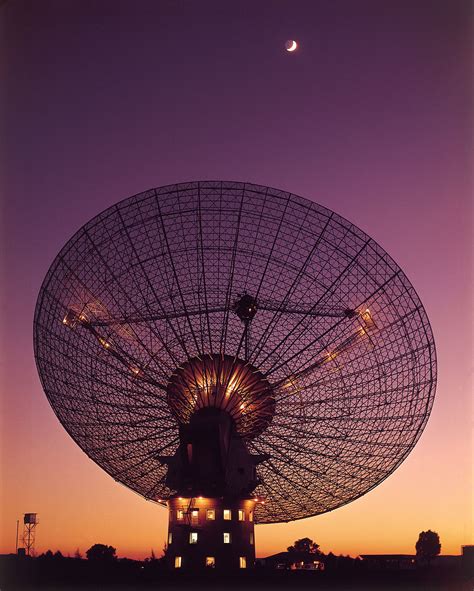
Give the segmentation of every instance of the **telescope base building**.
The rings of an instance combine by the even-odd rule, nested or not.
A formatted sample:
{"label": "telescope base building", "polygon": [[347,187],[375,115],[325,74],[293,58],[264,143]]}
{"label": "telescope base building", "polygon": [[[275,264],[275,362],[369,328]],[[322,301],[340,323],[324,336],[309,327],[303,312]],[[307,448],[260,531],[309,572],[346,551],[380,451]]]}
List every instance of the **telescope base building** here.
{"label": "telescope base building", "polygon": [[200,497],[193,498],[176,497],[168,499],[169,521],[166,556],[170,568],[190,571],[206,569],[233,570],[253,568],[255,561],[254,509],[258,499],[235,499]]}

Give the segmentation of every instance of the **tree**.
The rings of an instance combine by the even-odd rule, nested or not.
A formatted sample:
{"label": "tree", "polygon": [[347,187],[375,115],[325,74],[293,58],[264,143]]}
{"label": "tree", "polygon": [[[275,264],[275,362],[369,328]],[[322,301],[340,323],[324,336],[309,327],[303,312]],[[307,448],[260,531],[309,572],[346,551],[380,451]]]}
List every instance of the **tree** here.
{"label": "tree", "polygon": [[294,542],[293,546],[289,546],[287,549],[288,552],[293,553],[319,554],[320,554],[319,545],[309,538],[305,537],[306,538],[299,539]]}
{"label": "tree", "polygon": [[92,561],[111,562],[117,558],[116,553],[116,548],[102,544],[95,544],[86,551],[87,559]]}
{"label": "tree", "polygon": [[79,560],[82,559],[82,556],[80,552],[79,548],[77,548],[74,554],[74,558]]}
{"label": "tree", "polygon": [[440,541],[438,533],[429,530],[427,531],[422,531],[419,535],[418,541],[416,543],[416,555],[418,560],[427,560],[429,565],[432,558],[436,556],[440,553],[441,547]]}
{"label": "tree", "polygon": [[148,564],[153,564],[158,562],[158,560],[153,549],[151,549],[151,553],[149,557],[145,558],[144,562]]}

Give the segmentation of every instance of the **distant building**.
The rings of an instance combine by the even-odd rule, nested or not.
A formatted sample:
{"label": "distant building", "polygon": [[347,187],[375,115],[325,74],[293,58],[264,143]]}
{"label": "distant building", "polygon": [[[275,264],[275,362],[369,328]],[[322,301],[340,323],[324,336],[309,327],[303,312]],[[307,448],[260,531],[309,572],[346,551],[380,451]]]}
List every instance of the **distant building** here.
{"label": "distant building", "polygon": [[462,549],[462,554],[463,558],[467,558],[473,560],[474,560],[474,545],[464,545],[460,548]]}
{"label": "distant building", "polygon": [[322,555],[311,553],[299,553],[281,552],[276,554],[259,560],[260,565],[268,568],[272,568],[280,570],[293,570],[316,571],[323,571],[325,566]]}
{"label": "distant building", "polygon": [[[421,565],[417,560],[416,555],[394,554],[378,554],[374,555],[364,554],[360,556],[369,570],[412,570]],[[461,556],[455,555],[440,555],[435,557],[430,561],[429,566],[435,568],[451,568],[459,566],[461,560]],[[423,565],[428,565],[427,561],[423,561]]]}
{"label": "distant building", "polygon": [[432,566],[439,568],[439,567],[444,568],[456,567],[460,565],[462,556],[457,555],[440,555],[435,557],[432,561]]}
{"label": "distant building", "polygon": [[395,554],[378,554],[374,555],[368,554],[359,555],[362,559],[364,564],[366,564],[369,570],[411,570],[415,568],[416,564],[416,559],[415,555]]}
{"label": "distant building", "polygon": [[462,548],[462,554],[461,559],[463,568],[469,573],[474,574],[474,545],[463,545]]}

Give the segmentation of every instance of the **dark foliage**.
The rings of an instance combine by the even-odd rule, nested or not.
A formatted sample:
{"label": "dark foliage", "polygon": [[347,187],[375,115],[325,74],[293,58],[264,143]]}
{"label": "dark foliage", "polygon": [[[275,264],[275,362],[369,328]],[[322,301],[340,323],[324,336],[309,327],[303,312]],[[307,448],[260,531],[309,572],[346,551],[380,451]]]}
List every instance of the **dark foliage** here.
{"label": "dark foliage", "polygon": [[432,559],[440,553],[441,549],[440,539],[438,533],[430,530],[420,532],[418,540],[415,545],[417,558],[418,559],[430,561]]}
{"label": "dark foliage", "polygon": [[116,548],[102,544],[95,544],[90,548],[86,552],[87,559],[93,561],[110,562],[116,559]]}
{"label": "dark foliage", "polygon": [[303,553],[316,554],[320,555],[322,553],[318,550],[320,546],[311,539],[307,537],[300,539],[296,540],[293,545],[288,547],[287,551],[291,553]]}

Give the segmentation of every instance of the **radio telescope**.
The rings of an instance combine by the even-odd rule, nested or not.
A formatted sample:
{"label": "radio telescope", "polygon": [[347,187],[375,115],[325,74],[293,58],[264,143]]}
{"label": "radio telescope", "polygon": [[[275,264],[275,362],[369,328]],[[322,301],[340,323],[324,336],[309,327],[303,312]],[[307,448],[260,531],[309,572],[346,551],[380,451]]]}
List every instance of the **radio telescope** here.
{"label": "radio telescope", "polygon": [[44,391],[62,425],[86,454],[121,484],[169,508],[168,558],[172,567],[251,567],[254,560],[254,523],[273,523],[304,518],[336,509],[370,491],[394,471],[413,449],[429,417],[435,392],[436,362],[433,335],[423,305],[403,271],[375,241],[340,215],[293,194],[254,184],[221,181],[183,183],[147,191],[113,205],[86,224],[67,242],[50,267],[39,294],[34,321],[35,356]]}

